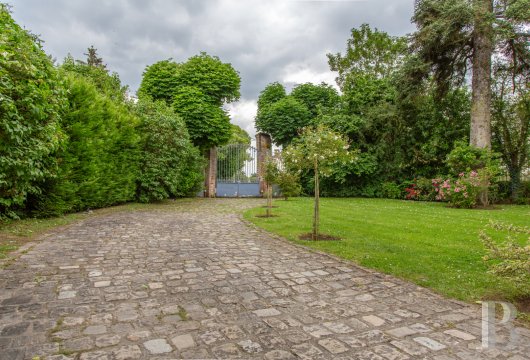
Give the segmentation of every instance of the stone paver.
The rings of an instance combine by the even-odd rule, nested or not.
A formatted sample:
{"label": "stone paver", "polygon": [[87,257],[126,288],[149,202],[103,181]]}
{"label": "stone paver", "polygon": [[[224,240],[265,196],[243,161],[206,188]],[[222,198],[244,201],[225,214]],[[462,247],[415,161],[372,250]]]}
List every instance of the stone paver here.
{"label": "stone paver", "polygon": [[174,359],[178,358],[327,359],[529,359],[530,330],[518,328],[513,348],[505,348],[509,333],[499,326],[498,348],[481,350],[481,312],[479,307],[448,300],[418,286],[295,246],[246,224],[239,214],[246,208],[261,205],[264,201],[253,199],[216,199],[184,202],[171,210],[113,213],[74,224],[44,238],[16,261],[0,271],[0,358],[4,360],[33,359]]}

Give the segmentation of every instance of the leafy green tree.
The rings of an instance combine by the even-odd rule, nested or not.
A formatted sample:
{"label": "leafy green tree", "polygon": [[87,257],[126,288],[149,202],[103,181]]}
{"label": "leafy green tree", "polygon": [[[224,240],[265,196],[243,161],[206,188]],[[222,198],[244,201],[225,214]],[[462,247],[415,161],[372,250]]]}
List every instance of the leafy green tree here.
{"label": "leafy green tree", "polygon": [[449,90],[444,97],[439,98],[436,93],[436,89],[432,86],[425,86],[422,94],[417,95],[413,101],[405,100],[398,103],[399,112],[404,124],[404,136],[403,145],[407,154],[407,162],[403,169],[408,178],[426,177],[430,178],[449,172],[443,160],[454,147],[458,141],[468,141],[470,118],[470,107],[471,97],[467,88],[458,88]]}
{"label": "leafy green tree", "polygon": [[286,91],[283,85],[277,82],[272,83],[267,85],[264,90],[261,91],[257,102],[258,108],[258,115],[261,110],[274,103],[286,97]]}
{"label": "leafy green tree", "polygon": [[249,146],[251,145],[251,138],[249,134],[243,129],[237,125],[233,124],[231,124],[231,134],[230,138],[228,142],[230,144],[243,144]]}
{"label": "leafy green tree", "polygon": [[[59,68],[63,72],[75,73],[75,74],[84,78],[92,83],[101,93],[115,101],[121,102],[125,101],[125,97],[128,87],[122,85],[119,75],[115,72],[110,73],[106,68],[102,66],[90,65],[86,62],[76,60],[69,54]],[[91,60],[91,62],[95,62],[97,60]]]}
{"label": "leafy green tree", "polygon": [[320,235],[319,229],[320,217],[320,187],[319,180],[320,176],[327,177],[331,176],[338,164],[346,165],[345,164],[354,162],[355,158],[354,154],[348,150],[349,146],[348,141],[341,134],[337,133],[322,125],[315,127],[305,127],[299,139],[285,149],[283,153],[286,165],[290,168],[301,170],[312,170],[314,173],[314,195],[315,199],[314,206],[313,227],[311,236],[312,240],[318,240]]}
{"label": "leafy green tree", "polygon": [[320,85],[315,85],[311,83],[304,83],[306,84],[301,84],[293,88],[290,95],[307,107],[311,114],[312,118],[318,117],[320,111],[331,111],[337,106],[340,100],[340,97],[337,91],[331,86],[325,83],[321,83]]}
{"label": "leafy green tree", "polygon": [[493,54],[503,55],[514,59],[518,66],[513,68],[514,74],[530,67],[530,53],[528,43],[528,26],[530,22],[529,0],[421,0],[416,2],[416,7],[413,19],[419,29],[412,37],[412,49],[415,55],[410,61],[413,65],[408,67],[410,78],[415,81],[422,81],[432,73],[442,93],[449,89],[452,84],[462,84],[465,80],[468,69],[472,68],[472,95],[470,137],[470,145],[486,148],[491,148],[491,63]]}
{"label": "leafy green tree", "polygon": [[239,100],[240,94],[240,77],[237,71],[228,63],[224,63],[217,57],[202,53],[190,58],[184,63],[178,64],[170,60],[161,61],[146,68],[143,75],[142,83],[138,92],[139,97],[148,96],[155,100],[163,100],[174,108],[175,112],[181,116],[186,123],[191,138],[194,144],[204,151],[214,146],[226,144],[232,134],[228,115],[221,105]]}
{"label": "leafy green tree", "polygon": [[[355,163],[336,169],[337,179],[333,177],[323,179],[324,191],[329,194],[329,190],[347,195],[362,195],[375,196],[376,187],[386,180],[394,181],[398,177],[402,176],[402,171],[407,163],[405,147],[407,128],[397,105],[397,91],[393,79],[403,60],[406,48],[406,40],[401,37],[393,37],[377,29],[371,29],[369,25],[363,24],[360,28],[351,30],[351,36],[348,40],[345,54],[328,54],[328,62],[332,71],[339,72],[336,80],[343,94],[339,103],[332,112],[322,114],[318,121],[347,136],[362,151]],[[344,186],[352,190],[342,193]],[[344,184],[343,178],[348,179]]]}
{"label": "leafy green tree", "polygon": [[140,120],[137,130],[141,137],[140,144],[139,177],[138,175],[136,196],[139,202],[148,202],[170,198],[195,195],[200,189],[203,181],[203,159],[198,149],[193,146],[190,140],[184,121],[174,113],[172,109],[160,101],[154,102],[148,99],[141,99],[135,106],[135,111]]}
{"label": "leafy green tree", "polygon": [[192,57],[180,66],[179,72],[177,77],[178,81],[178,87],[195,87],[199,89],[213,105],[219,106],[239,100],[240,96],[240,84],[241,80],[238,72],[228,63],[223,63],[218,57],[209,55],[203,52],[198,55]]}
{"label": "leafy green tree", "polygon": [[343,92],[345,91],[348,81],[358,75],[369,76],[376,78],[387,78],[399,67],[406,49],[406,39],[402,37],[393,37],[384,32],[380,31],[376,28],[372,30],[368,24],[362,24],[360,28],[351,30],[351,38],[348,39],[346,53],[327,54],[329,66],[332,71],[338,72],[337,83]]}
{"label": "leafy green tree", "polygon": [[97,55],[97,49],[92,45],[87,49],[87,53],[84,53],[85,56],[87,56],[86,65],[100,68],[104,70],[106,70],[106,64],[104,64],[103,59]]}
{"label": "leafy green tree", "polygon": [[301,129],[311,124],[311,113],[306,106],[291,96],[286,96],[262,110],[259,116],[256,120],[256,128],[260,131],[270,134],[275,144],[280,145],[287,145],[296,137]]}
{"label": "leafy green tree", "polygon": [[212,147],[226,144],[232,135],[232,128],[229,117],[225,111],[220,107],[211,103],[210,98],[204,94],[198,87],[184,86],[178,88],[174,95],[173,108],[176,113],[185,121],[190,137],[195,146],[199,147],[202,151],[206,151]]}
{"label": "leafy green tree", "polygon": [[58,76],[50,60],[42,50],[39,39],[16,24],[12,18],[6,5],[0,3],[0,167],[0,217],[17,217],[16,210],[22,206],[30,194],[38,194],[42,192],[41,181],[54,176],[57,164],[52,154],[59,148],[63,138],[59,125],[61,111],[64,104],[64,93]]}
{"label": "leafy green tree", "polygon": [[174,95],[177,88],[182,84],[178,80],[180,65],[169,59],[167,60],[163,60],[146,67],[143,73],[142,80],[139,88],[137,94],[139,98],[148,96],[155,100],[164,100],[168,105],[172,105]]}

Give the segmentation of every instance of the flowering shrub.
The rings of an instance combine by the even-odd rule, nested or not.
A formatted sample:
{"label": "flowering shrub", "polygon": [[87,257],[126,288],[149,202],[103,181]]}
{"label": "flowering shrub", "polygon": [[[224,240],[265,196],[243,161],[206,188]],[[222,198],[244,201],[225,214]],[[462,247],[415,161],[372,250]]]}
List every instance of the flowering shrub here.
{"label": "flowering shrub", "polygon": [[420,191],[417,188],[416,184],[414,183],[411,184],[411,185],[405,188],[405,192],[406,192],[405,198],[408,200],[418,200],[420,195]]}
{"label": "flowering shrub", "polygon": [[420,177],[415,181],[413,190],[414,189],[417,195],[417,200],[426,201],[435,201],[437,194],[435,187],[433,185],[432,179]]}
{"label": "flowering shrub", "polygon": [[[478,196],[482,189],[485,183],[484,180],[479,171],[474,170],[466,174],[467,173],[461,172],[458,177],[456,180],[450,179],[443,180],[439,178],[437,179],[433,179],[432,182],[436,192],[436,200],[443,201],[448,201],[453,206],[459,208],[472,208],[477,205]],[[487,182],[485,186],[489,187],[489,182]]]}

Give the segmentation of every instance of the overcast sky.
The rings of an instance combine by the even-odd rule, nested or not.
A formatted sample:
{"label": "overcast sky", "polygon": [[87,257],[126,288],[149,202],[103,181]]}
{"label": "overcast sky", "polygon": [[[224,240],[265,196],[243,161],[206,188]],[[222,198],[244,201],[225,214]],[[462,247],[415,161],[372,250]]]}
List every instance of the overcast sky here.
{"label": "overcast sky", "polygon": [[256,100],[261,90],[270,82],[278,81],[290,88],[295,84],[307,82],[318,83],[324,81],[334,85],[335,74],[328,70],[326,52],[343,52],[351,29],[365,23],[394,35],[403,35],[415,29],[410,22],[414,0],[343,0],[321,1],[281,0],[54,0],[5,0],[13,6],[13,16],[18,23],[43,38],[45,51],[60,61],[70,52],[75,58],[83,58],[87,47],[94,45],[110,70],[117,72],[133,93],[137,90],[145,66],[168,57],[180,62],[202,51],[220,57],[221,61],[231,63],[242,77],[241,100],[228,106],[233,121],[253,135],[255,131],[253,121],[256,110]]}

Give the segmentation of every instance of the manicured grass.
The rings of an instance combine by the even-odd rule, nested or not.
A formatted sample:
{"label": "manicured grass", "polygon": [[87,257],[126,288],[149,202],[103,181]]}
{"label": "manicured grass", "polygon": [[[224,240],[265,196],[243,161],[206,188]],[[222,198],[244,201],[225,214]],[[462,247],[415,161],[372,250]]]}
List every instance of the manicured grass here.
{"label": "manicured grass", "polygon": [[[309,198],[299,198],[286,201],[276,200],[274,205],[280,206],[272,211],[277,217],[267,218],[255,217],[265,212],[262,207],[245,212],[246,219],[263,228],[295,242],[351,260],[363,266],[415,282],[447,296],[466,301],[473,301],[488,298],[513,300],[520,295],[520,290],[507,281],[487,273],[487,267],[481,258],[486,254],[478,235],[479,231],[485,228],[490,219],[520,226],[530,226],[530,206],[499,206],[494,210],[470,210],[447,208],[445,204],[381,199],[344,199],[326,198],[321,200],[321,232],[341,237],[342,241],[302,241],[298,239],[299,234],[309,232],[311,228],[313,199]],[[494,239],[502,238],[507,234],[496,230],[487,229]]]}

